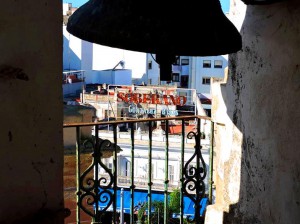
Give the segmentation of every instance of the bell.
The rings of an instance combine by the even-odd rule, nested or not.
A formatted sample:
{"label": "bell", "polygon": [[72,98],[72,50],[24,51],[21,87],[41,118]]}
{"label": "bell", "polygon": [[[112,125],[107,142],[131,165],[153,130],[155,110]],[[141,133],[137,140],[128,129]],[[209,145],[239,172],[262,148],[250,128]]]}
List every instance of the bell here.
{"label": "bell", "polygon": [[211,0],[201,1],[197,0],[183,1],[176,0],[168,1],[154,0],[150,1],[134,0],[90,0],[75,11],[69,19],[67,26],[68,32],[81,39],[94,43],[111,47],[129,50],[156,54],[156,59],[160,67],[160,80],[165,81],[169,81],[172,79],[171,68],[177,56],[213,56],[227,54],[236,52],[241,49],[241,36],[235,27],[227,18],[222,11],[219,0]]}
{"label": "bell", "polygon": [[247,5],[264,5],[276,3],[282,1],[287,1],[285,0],[241,0]]}

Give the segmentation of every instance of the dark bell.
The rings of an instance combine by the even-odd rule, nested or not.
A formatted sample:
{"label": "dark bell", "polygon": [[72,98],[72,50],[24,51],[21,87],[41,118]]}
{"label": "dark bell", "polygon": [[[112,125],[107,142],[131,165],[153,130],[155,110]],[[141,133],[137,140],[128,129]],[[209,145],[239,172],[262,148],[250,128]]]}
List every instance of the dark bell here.
{"label": "dark bell", "polygon": [[284,1],[286,0],[242,0],[245,4],[250,5],[264,5],[276,3],[279,2]]}
{"label": "dark bell", "polygon": [[156,54],[156,59],[160,66],[160,80],[165,81],[171,81],[171,65],[174,61],[176,56],[213,56],[227,54],[236,52],[241,49],[241,36],[235,27],[227,18],[222,11],[219,0],[198,0],[182,1],[174,0],[170,1],[154,0],[150,1],[138,0],[91,0],[74,12],[74,13],[69,19],[67,26],[68,32],[81,39],[102,45],[129,50]]}

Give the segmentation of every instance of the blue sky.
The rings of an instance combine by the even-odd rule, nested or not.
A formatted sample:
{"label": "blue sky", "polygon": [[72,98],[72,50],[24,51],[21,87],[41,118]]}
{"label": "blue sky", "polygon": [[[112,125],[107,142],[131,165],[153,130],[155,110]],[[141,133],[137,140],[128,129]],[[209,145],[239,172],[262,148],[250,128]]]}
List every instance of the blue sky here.
{"label": "blue sky", "polygon": [[[79,7],[83,4],[87,2],[89,0],[63,0],[64,3],[72,3],[72,6],[75,7]],[[228,12],[229,10],[229,8],[230,0],[220,0],[222,8],[224,12]]]}

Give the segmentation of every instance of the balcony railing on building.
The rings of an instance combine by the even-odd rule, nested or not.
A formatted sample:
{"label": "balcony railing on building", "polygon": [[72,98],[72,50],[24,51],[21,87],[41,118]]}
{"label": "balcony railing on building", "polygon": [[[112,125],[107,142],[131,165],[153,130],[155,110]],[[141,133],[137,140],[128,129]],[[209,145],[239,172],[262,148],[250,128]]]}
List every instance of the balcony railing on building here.
{"label": "balcony railing on building", "polygon": [[[212,154],[213,130],[204,137],[201,123],[210,124],[210,130],[214,129],[209,117],[195,116],[131,120],[126,120],[129,131],[120,135],[118,125],[123,124],[125,121],[115,121],[94,123],[64,124],[64,130],[68,129],[76,134],[76,197],[77,202],[76,215],[76,223],[83,223],[87,221],[94,223],[107,223],[107,217],[111,218],[112,223],[158,223],[184,223],[185,221],[193,223],[204,223],[205,202],[212,203]],[[170,193],[177,190],[179,194],[177,214],[172,213],[170,206]],[[137,123],[144,123],[150,129],[142,135],[134,128]],[[180,124],[181,130],[172,136],[168,125],[174,123]],[[160,133],[153,132],[153,122],[164,123],[165,127]],[[88,138],[81,135],[83,128],[90,128],[93,135]],[[113,126],[112,131],[107,130],[103,131],[99,130],[99,124]],[[157,201],[164,205],[158,216]],[[194,129],[188,129],[186,124],[194,124]],[[142,221],[138,210],[144,209]],[[123,202],[125,198],[123,191],[128,195],[127,201]],[[83,155],[87,156],[88,160],[81,161]],[[192,209],[187,213],[187,202]]]}
{"label": "balcony railing on building", "polygon": [[84,75],[85,71],[83,70],[67,70],[69,71],[64,71],[62,77],[62,81],[63,93],[64,97],[73,97],[80,94],[83,90],[85,85],[85,79]]}

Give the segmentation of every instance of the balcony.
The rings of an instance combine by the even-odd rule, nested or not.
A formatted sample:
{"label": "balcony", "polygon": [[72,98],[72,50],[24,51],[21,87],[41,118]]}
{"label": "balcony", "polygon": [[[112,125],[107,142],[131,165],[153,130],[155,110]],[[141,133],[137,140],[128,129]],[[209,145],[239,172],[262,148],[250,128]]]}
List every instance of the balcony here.
{"label": "balcony", "polygon": [[[118,125],[126,122],[121,120],[108,122],[64,124],[64,129],[69,129],[76,137],[76,148],[73,153],[65,154],[65,172],[64,176],[65,186],[65,206],[71,210],[71,215],[65,219],[65,223],[132,223],[143,223],[142,221],[149,223],[183,223],[185,219],[196,223],[204,223],[205,209],[208,203],[212,203],[212,152],[213,132],[207,134],[203,140],[203,124],[211,123],[211,131],[214,126],[209,117],[195,116],[184,116],[182,117],[174,117],[149,119],[127,120],[128,132],[118,132]],[[173,212],[170,204],[172,192],[178,192],[177,213]],[[169,127],[175,121],[178,127],[181,123],[181,130],[174,134]],[[103,125],[108,124],[114,127],[112,131],[106,130],[99,130],[99,124]],[[165,127],[157,131],[152,128],[154,122],[163,123]],[[81,129],[90,128],[92,135],[89,137],[81,135]],[[135,128],[139,122],[150,129],[141,133],[141,131]],[[194,124],[193,129],[188,129],[185,123]],[[162,205],[160,213],[156,206],[158,202]],[[139,212],[142,208],[145,212],[141,216]]]}
{"label": "balcony", "polygon": [[72,71],[64,71],[63,74],[62,80],[63,86],[62,84],[63,89],[63,93],[64,97],[71,96],[76,96],[80,94],[83,90],[84,89],[85,81],[84,72],[86,71],[80,70],[76,70]]}

